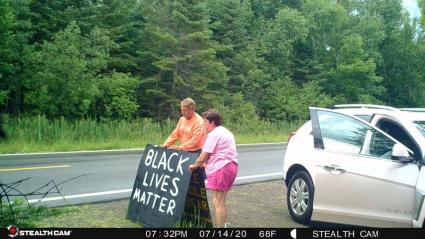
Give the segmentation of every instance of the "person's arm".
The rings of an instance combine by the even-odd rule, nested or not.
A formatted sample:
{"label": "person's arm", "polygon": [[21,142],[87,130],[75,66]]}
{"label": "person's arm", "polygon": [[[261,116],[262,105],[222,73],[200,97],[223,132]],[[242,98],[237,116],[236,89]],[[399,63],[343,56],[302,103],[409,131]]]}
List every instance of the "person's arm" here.
{"label": "person's arm", "polygon": [[205,134],[205,128],[203,124],[198,122],[194,125],[192,132],[192,134],[190,138],[187,142],[182,142],[182,144],[178,147],[176,147],[180,150],[184,150],[188,151],[193,150],[194,147],[198,145],[202,141]]}
{"label": "person's arm", "polygon": [[203,165],[204,165],[205,161],[209,158],[210,154],[211,153],[203,152],[202,152],[194,164],[189,165],[189,168],[190,172],[196,171],[195,170]]}
{"label": "person's arm", "polygon": [[175,144],[175,143],[180,137],[180,126],[181,118],[178,122],[176,127],[166,140],[161,146],[167,148]]}

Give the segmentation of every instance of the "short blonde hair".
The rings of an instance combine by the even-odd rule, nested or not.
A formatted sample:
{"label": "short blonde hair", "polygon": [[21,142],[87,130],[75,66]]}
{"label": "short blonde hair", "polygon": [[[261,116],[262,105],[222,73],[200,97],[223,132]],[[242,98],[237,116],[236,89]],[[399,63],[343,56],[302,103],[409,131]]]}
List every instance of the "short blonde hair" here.
{"label": "short blonde hair", "polygon": [[189,107],[190,109],[194,110],[196,106],[195,102],[192,98],[188,97],[186,98],[185,99],[181,101],[181,105],[185,107]]}

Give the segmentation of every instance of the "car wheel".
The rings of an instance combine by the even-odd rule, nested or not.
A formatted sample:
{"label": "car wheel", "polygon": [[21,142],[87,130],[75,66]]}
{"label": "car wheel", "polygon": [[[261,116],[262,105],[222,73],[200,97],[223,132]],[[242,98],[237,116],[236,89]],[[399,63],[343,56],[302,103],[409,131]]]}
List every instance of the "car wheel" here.
{"label": "car wheel", "polygon": [[299,171],[293,175],[289,182],[287,192],[287,206],[291,216],[293,220],[299,223],[305,224],[309,223],[312,214],[314,189],[312,181],[309,175],[304,171]]}

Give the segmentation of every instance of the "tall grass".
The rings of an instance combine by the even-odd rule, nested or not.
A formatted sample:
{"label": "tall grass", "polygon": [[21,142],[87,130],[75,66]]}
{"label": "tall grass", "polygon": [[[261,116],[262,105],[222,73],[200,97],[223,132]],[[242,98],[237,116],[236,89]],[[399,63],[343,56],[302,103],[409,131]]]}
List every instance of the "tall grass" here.
{"label": "tall grass", "polygon": [[[5,117],[4,122],[4,126],[7,136],[7,140],[0,140],[0,153],[43,152],[106,149],[143,148],[147,143],[156,144],[161,144],[176,126],[176,121],[170,120],[159,122],[146,118],[127,121],[98,121],[91,119],[85,119],[72,121],[62,118],[51,120],[46,119],[43,115],[35,117],[25,117],[11,118]],[[263,121],[259,121],[252,125],[242,124],[233,121],[226,125],[235,135],[237,143],[281,142],[286,140],[288,133],[299,126],[300,122],[292,122],[272,123]]]}
{"label": "tall grass", "polygon": [[230,122],[225,126],[233,132],[236,138],[236,141],[238,144],[255,143],[282,142],[287,140],[289,133],[294,131],[302,125],[306,121],[281,122],[255,121],[247,124],[241,124],[237,122]]}

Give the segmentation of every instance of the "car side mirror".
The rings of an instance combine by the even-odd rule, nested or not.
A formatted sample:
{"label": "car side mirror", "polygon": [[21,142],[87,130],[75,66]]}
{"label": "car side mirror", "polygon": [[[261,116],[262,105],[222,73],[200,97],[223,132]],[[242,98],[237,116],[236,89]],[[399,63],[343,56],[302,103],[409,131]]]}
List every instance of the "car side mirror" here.
{"label": "car side mirror", "polygon": [[401,144],[398,143],[393,146],[391,159],[401,163],[409,163],[413,161],[413,158],[411,157],[407,148]]}

